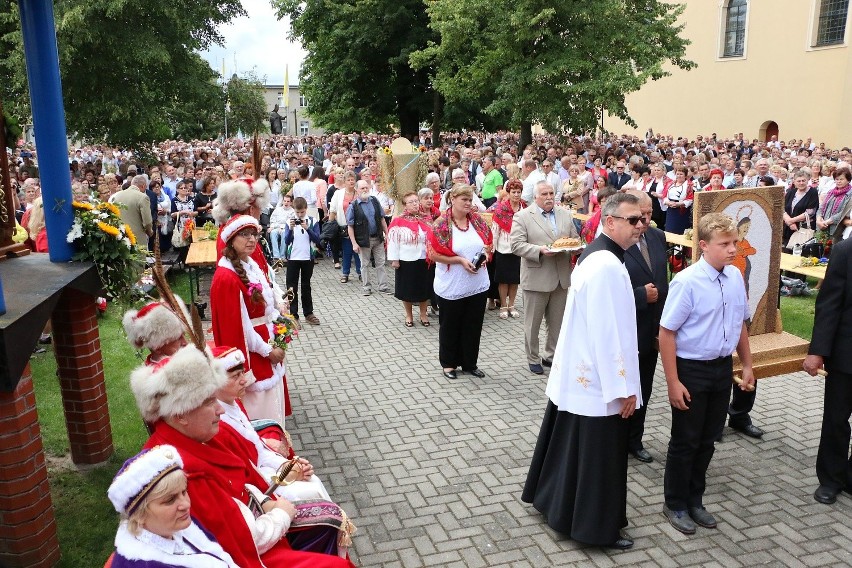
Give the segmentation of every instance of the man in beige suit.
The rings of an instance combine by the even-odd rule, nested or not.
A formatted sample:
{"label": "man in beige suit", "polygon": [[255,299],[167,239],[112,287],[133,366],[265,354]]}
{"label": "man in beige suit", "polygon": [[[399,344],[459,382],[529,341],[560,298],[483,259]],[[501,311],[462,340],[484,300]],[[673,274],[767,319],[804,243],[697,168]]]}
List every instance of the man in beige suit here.
{"label": "man in beige suit", "polygon": [[[571,275],[571,253],[549,251],[547,247],[559,237],[579,238],[569,209],[555,208],[555,191],[552,185],[545,181],[538,181],[534,188],[534,203],[514,215],[511,232],[511,252],[521,257],[520,287],[523,291],[524,313],[525,349],[530,371],[540,375],[544,373],[543,367],[550,367],[561,327]],[[547,337],[543,357],[539,353],[539,332],[543,317],[547,324]]]}
{"label": "man in beige suit", "polygon": [[110,202],[120,205],[120,215],[123,222],[129,225],[135,236],[140,250],[147,250],[148,239],[153,233],[150,200],[145,191],[147,183],[146,176],[138,175],[133,178],[129,187],[116,193],[110,198]]}

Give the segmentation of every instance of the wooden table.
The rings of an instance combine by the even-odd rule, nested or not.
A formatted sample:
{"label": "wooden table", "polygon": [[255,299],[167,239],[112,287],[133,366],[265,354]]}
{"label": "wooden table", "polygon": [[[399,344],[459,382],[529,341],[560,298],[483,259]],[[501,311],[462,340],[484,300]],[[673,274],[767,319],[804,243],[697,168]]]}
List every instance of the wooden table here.
{"label": "wooden table", "polygon": [[803,276],[815,278],[819,280],[824,279],[827,267],[825,266],[801,266],[800,263],[801,258],[787,253],[781,253],[780,268],[783,270]]}
{"label": "wooden table", "polygon": [[[190,245],[185,262],[189,278],[191,297],[191,301],[194,302],[197,294],[200,294],[200,283],[198,269],[214,268],[217,262],[216,240],[195,240],[195,230],[193,236],[193,241]],[[206,233],[206,231],[201,231],[201,233]]]}

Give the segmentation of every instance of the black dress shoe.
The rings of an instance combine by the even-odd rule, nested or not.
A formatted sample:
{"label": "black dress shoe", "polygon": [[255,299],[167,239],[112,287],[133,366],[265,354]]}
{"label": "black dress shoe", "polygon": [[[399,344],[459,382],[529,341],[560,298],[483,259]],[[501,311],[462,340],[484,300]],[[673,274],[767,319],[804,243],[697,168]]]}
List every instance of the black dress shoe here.
{"label": "black dress shoe", "polygon": [[468,373],[473,376],[478,378],[482,378],[486,376],[486,375],[483,371],[478,368],[475,368],[472,370],[465,371]]}
{"label": "black dress shoe", "polygon": [[814,499],[818,502],[825,504],[832,504],[836,502],[837,495],[839,494],[840,490],[823,485],[820,485],[814,493]]}
{"label": "black dress shoe", "polygon": [[449,379],[457,379],[457,374],[456,370],[452,370],[448,371],[444,370],[445,371],[442,371],[444,377],[448,378]]}
{"label": "black dress shoe", "polygon": [[630,548],[634,545],[634,541],[626,536],[627,535],[623,535],[617,540],[607,547],[618,550],[626,550]]}
{"label": "black dress shoe", "polygon": [[630,453],[632,456],[641,462],[645,463],[649,463],[653,462],[653,458],[649,452],[643,448],[636,450],[631,450]]}
{"label": "black dress shoe", "polygon": [[529,364],[529,370],[533,373],[538,375],[542,375],[544,374],[544,370],[542,365],[538,364]]}
{"label": "black dress shoe", "polygon": [[744,434],[747,436],[758,439],[764,435],[764,431],[757,427],[752,424],[740,425],[729,425],[731,428]]}
{"label": "black dress shoe", "polygon": [[696,524],[702,527],[712,529],[717,527],[717,522],[714,516],[702,507],[689,507],[688,510],[689,515]]}
{"label": "black dress shoe", "polygon": [[663,508],[663,514],[674,528],[684,534],[691,535],[695,533],[696,529],[695,523],[686,510],[673,510],[664,505]]}
{"label": "black dress shoe", "polygon": [[542,359],[542,366],[550,368],[552,365],[552,360],[546,359]]}

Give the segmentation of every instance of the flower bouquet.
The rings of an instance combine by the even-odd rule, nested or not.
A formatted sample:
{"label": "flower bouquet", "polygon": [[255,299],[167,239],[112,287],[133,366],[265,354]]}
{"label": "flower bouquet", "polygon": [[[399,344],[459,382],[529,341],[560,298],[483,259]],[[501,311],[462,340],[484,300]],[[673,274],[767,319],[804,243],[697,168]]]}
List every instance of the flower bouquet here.
{"label": "flower bouquet", "polygon": [[66,238],[68,243],[74,243],[77,249],[72,260],[94,262],[107,295],[113,298],[130,299],[134,288],[145,266],[145,253],[137,247],[136,238],[130,227],[121,220],[119,208],[113,204],[94,199],[90,202],[72,202],[75,219]]}
{"label": "flower bouquet", "polygon": [[274,348],[278,347],[286,351],[289,345],[292,341],[294,337],[298,337],[298,325],[294,317],[289,314],[278,316],[272,323],[273,329],[273,334],[268,343]]}

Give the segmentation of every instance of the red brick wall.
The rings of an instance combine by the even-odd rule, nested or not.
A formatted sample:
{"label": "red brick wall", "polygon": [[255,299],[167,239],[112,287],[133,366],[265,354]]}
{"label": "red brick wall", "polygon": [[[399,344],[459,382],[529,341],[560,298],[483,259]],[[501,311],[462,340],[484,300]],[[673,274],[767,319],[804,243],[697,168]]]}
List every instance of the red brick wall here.
{"label": "red brick wall", "polygon": [[15,391],[11,393],[0,392],[0,566],[41,568],[55,565],[59,559],[59,547],[37,412],[30,368],[28,364]]}
{"label": "red brick wall", "polygon": [[106,461],[113,452],[112,439],[100,346],[95,298],[76,290],[65,288],[52,316],[54,345],[72,459],[75,464],[96,464]]}

